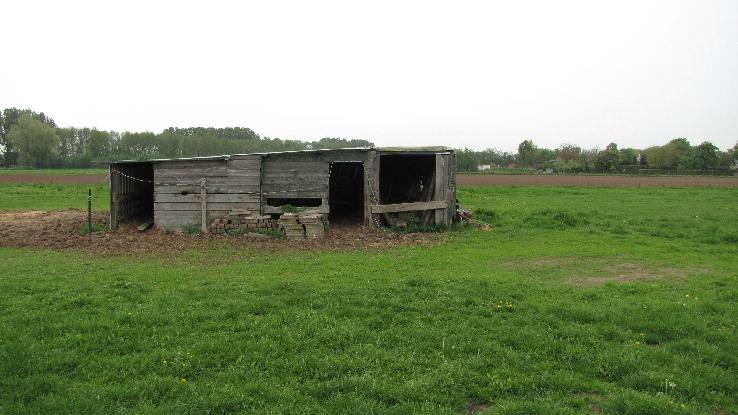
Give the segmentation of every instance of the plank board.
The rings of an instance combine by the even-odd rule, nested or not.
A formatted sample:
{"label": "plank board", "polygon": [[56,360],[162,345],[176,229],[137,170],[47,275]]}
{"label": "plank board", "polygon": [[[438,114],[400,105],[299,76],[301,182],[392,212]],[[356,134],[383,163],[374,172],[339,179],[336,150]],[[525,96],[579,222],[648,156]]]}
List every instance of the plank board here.
{"label": "plank board", "polygon": [[372,213],[385,213],[398,212],[417,211],[428,210],[443,209],[447,208],[448,204],[446,201],[433,201],[429,202],[418,202],[394,204],[374,205],[371,208]]}
{"label": "plank board", "polygon": [[[214,211],[223,210],[227,211],[233,209],[243,209],[260,211],[260,202],[257,200],[250,202],[207,202],[207,207],[208,211]],[[154,202],[154,212],[177,211],[200,211],[201,207],[201,203],[199,200],[196,202],[177,202],[173,203],[167,202]]]}
{"label": "plank board", "polygon": [[[226,194],[220,193],[207,193],[207,203],[228,202],[244,202],[248,203],[259,202],[260,198],[258,194],[228,193]],[[155,193],[153,201],[161,203],[200,203],[200,195],[192,193],[185,195],[178,193]]]}
{"label": "plank board", "polygon": [[225,160],[189,160],[187,161],[175,161],[161,162],[154,165],[154,170],[167,174],[175,174],[188,171],[197,174],[208,172],[212,175],[217,176],[226,176],[226,164]]}

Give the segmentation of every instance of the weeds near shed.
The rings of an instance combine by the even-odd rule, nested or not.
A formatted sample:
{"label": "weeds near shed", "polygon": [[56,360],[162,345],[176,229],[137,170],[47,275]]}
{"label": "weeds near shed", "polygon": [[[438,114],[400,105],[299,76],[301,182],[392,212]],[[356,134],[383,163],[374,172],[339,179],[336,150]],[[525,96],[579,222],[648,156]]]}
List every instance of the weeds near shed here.
{"label": "weeds near shed", "polygon": [[289,204],[285,204],[287,205],[282,205],[281,208],[283,213],[299,213],[305,211],[305,208],[296,206]]}
{"label": "weeds near shed", "polygon": [[187,226],[183,227],[181,232],[185,235],[196,236],[202,235],[202,230],[200,225],[190,225],[192,226]]}

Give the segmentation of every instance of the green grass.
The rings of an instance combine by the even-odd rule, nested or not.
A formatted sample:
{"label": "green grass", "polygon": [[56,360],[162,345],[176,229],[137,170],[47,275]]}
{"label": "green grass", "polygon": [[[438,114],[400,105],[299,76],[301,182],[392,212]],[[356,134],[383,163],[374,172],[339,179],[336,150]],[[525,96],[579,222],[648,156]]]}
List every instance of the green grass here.
{"label": "green grass", "polygon": [[97,256],[81,252],[0,247],[0,413],[258,413],[457,414],[478,410],[493,414],[588,414],[598,410],[615,414],[702,414],[738,412],[738,244],[734,238],[738,223],[738,191],[709,189],[494,188],[460,189],[459,199],[495,226],[491,233],[468,229],[450,231],[438,245],[394,247],[384,250],[259,252],[217,241],[206,251],[178,252],[163,256]]}
{"label": "green grass", "polygon": [[110,205],[110,196],[108,184],[16,184],[0,183],[0,211],[41,210],[57,210],[69,208],[87,209],[88,189],[92,189],[93,199],[93,210],[98,211],[108,210]]}
{"label": "green grass", "polygon": [[13,167],[9,168],[5,167],[0,167],[0,175],[25,174],[57,175],[78,175],[82,174],[99,175],[108,175],[108,168],[70,168],[48,169],[20,168]]}

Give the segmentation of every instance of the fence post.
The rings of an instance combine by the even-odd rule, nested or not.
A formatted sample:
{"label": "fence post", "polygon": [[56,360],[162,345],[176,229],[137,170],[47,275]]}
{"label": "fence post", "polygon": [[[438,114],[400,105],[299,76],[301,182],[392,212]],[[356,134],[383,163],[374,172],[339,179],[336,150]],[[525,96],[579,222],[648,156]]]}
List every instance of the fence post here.
{"label": "fence post", "polygon": [[92,196],[91,189],[92,188],[88,189],[88,235],[91,239],[92,233],[92,216],[91,212],[92,206]]}

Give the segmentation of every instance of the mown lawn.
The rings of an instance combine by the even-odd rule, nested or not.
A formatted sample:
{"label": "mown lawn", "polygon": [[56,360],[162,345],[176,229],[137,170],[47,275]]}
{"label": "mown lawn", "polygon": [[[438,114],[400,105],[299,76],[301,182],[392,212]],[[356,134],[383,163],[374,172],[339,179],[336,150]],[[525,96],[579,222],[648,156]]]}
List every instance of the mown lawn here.
{"label": "mown lawn", "polygon": [[458,192],[462,204],[478,209],[481,218],[496,225],[491,233],[468,229],[450,232],[435,246],[409,246],[384,250],[256,252],[219,245],[206,252],[178,252],[162,257],[96,256],[82,252],[0,248],[0,413],[257,413],[456,414],[473,412],[496,414],[725,414],[738,413],[738,191],[714,189],[470,188]]}

